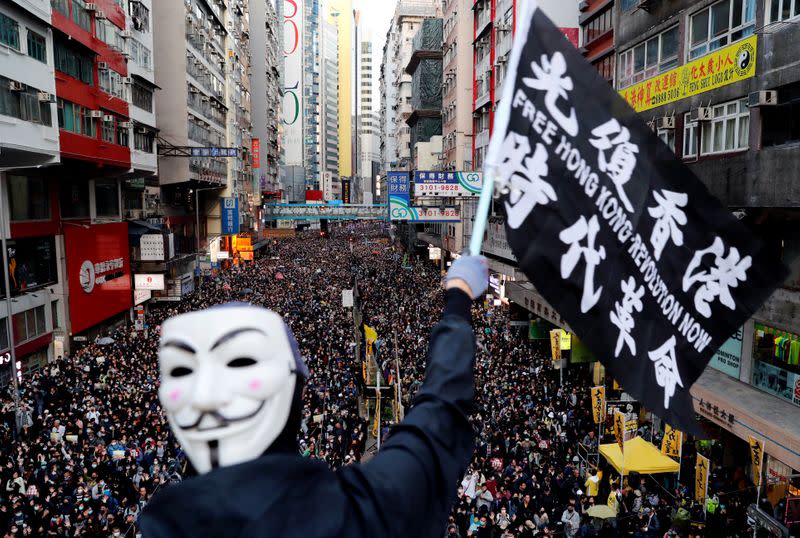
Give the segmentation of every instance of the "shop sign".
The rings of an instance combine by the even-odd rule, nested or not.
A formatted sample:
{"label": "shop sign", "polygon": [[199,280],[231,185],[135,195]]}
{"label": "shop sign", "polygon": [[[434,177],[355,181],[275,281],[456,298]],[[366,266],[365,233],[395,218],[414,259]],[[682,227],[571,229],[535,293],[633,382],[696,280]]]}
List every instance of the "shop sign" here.
{"label": "shop sign", "polygon": [[715,403],[701,399],[700,400],[696,408],[700,415],[728,429],[729,429],[735,424],[735,414]]}
{"label": "shop sign", "polygon": [[414,197],[421,197],[439,196],[452,197],[470,196],[475,197],[480,195],[483,183],[482,172],[454,172],[416,171],[414,177]]}
{"label": "shop sign", "polygon": [[220,200],[221,208],[221,235],[235,235],[239,233],[239,200],[235,197],[225,197]]}
{"label": "shop sign", "polygon": [[677,101],[753,77],[756,72],[757,35],[748,38],[716,51],[676,68],[622,90],[619,93],[638,113]]}
{"label": "shop sign", "polygon": [[134,305],[139,305],[151,299],[152,295],[152,291],[148,290],[133,290],[134,300]]}
{"label": "shop sign", "polygon": [[162,274],[137,274],[135,277],[135,290],[142,290],[161,291],[165,289],[165,276]]}
{"label": "shop sign", "polygon": [[709,363],[711,367],[732,377],[738,379],[740,374],[742,347],[742,343],[743,329],[741,328],[720,347],[714,355]]}
{"label": "shop sign", "polygon": [[132,293],[128,246],[128,223],[110,223],[86,227],[64,226],[64,233],[68,282],[70,289],[79,291],[70,294],[69,307],[73,333],[79,333],[130,308],[132,304]]}

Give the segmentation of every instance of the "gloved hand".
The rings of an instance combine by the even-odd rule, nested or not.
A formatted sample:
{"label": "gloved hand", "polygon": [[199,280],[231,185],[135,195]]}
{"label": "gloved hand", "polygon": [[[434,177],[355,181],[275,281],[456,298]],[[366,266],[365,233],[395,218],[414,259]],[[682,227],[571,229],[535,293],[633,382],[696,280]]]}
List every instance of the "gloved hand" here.
{"label": "gloved hand", "polygon": [[[449,270],[445,279],[447,288],[456,287],[460,288],[467,293],[473,300],[483,295],[486,291],[488,287],[488,262],[484,256],[462,256],[453,263]],[[457,281],[463,282],[468,289],[459,286]]]}

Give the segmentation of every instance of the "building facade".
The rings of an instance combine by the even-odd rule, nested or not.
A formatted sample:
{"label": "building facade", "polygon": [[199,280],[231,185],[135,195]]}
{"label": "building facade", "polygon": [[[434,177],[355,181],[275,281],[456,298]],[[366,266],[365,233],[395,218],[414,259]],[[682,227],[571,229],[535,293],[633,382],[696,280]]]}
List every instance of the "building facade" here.
{"label": "building facade", "polygon": [[367,28],[360,28],[359,37],[358,85],[359,87],[357,109],[358,143],[358,157],[359,161],[358,174],[358,200],[363,203],[370,204],[374,201],[377,188],[376,177],[379,169],[380,157],[379,149],[380,143],[378,117],[381,99],[377,87],[377,80],[374,59],[374,44],[371,31]]}
{"label": "building facade", "polygon": [[580,50],[584,56],[610,84],[614,85],[616,57],[614,53],[614,19],[615,13],[613,0],[589,0],[578,5],[581,11],[580,18]]}
{"label": "building facade", "polygon": [[411,130],[406,122],[412,113],[412,77],[405,69],[411,58],[413,48],[412,41],[425,17],[441,16],[441,5],[420,0],[399,0],[387,35],[381,71],[380,87],[384,100],[381,117],[381,138],[382,176],[386,171],[411,169],[412,163]]}
{"label": "building facade", "polygon": [[[616,87],[660,137],[734,214],[755,231],[790,268],[790,277],[733,339],[725,344],[694,388],[696,407],[708,426],[726,445],[725,459],[733,463],[744,463],[740,451],[746,449],[749,435],[765,439],[766,471],[771,480],[767,491],[772,501],[799,483],[789,476],[800,468],[800,372],[791,347],[800,348],[800,324],[795,313],[800,303],[800,265],[796,260],[800,193],[796,187],[800,157],[797,97],[800,93],[800,74],[793,51],[800,37],[800,6],[786,0],[702,0],[640,5],[627,0],[615,3]],[[736,64],[732,74],[706,86],[704,81],[729,64]],[[690,84],[687,98],[662,97],[675,85]],[[696,92],[697,86],[712,88],[706,91]]]}
{"label": "building facade", "polygon": [[334,200],[341,199],[341,185],[339,173],[339,117],[338,113],[339,101],[339,68],[338,27],[337,22],[332,15],[330,2],[326,0],[323,4],[323,10],[321,19],[320,60],[321,99],[320,126],[321,175],[320,180],[320,187],[323,191],[325,200]]}

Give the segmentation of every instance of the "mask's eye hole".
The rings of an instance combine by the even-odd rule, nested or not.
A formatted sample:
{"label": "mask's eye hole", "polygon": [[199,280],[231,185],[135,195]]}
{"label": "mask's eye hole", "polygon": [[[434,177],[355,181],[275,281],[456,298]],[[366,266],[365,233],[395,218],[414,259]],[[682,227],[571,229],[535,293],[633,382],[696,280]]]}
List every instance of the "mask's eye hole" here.
{"label": "mask's eye hole", "polygon": [[176,367],[171,370],[170,373],[171,376],[176,378],[183,377],[193,374],[193,370],[187,367]]}
{"label": "mask's eye hole", "polygon": [[254,359],[246,357],[241,357],[232,360],[226,364],[231,368],[242,368],[249,367],[254,365],[258,362]]}

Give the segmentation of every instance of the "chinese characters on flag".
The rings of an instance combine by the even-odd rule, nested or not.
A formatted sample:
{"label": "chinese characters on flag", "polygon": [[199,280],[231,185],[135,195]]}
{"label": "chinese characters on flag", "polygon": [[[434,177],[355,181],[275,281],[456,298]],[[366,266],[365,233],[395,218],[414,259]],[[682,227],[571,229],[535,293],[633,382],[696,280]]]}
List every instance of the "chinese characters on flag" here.
{"label": "chinese characters on flag", "polygon": [[786,274],[782,264],[766,254],[765,246],[725,208],[590,65],[532,1],[525,2],[509,64],[508,74],[487,156],[486,173],[494,176],[502,193],[497,205],[504,210],[508,241],[522,269],[542,295],[613,374],[628,392],[679,430],[699,434],[689,390],[716,351],[766,299]]}

